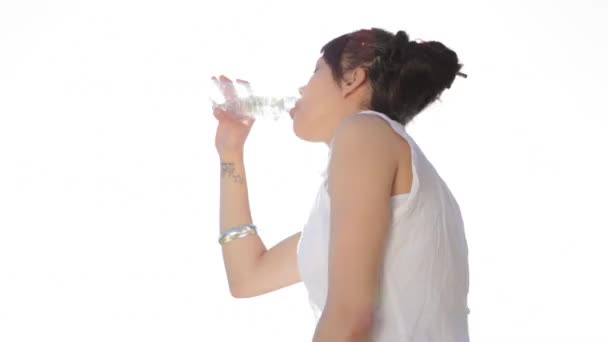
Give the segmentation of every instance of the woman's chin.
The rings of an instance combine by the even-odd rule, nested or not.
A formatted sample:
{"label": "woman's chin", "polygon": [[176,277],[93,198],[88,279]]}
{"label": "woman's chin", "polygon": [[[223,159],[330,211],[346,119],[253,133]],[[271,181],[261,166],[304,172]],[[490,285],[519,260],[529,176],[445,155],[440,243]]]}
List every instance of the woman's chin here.
{"label": "woman's chin", "polygon": [[300,135],[299,134],[298,128],[295,121],[292,121],[292,131],[295,136],[301,139]]}

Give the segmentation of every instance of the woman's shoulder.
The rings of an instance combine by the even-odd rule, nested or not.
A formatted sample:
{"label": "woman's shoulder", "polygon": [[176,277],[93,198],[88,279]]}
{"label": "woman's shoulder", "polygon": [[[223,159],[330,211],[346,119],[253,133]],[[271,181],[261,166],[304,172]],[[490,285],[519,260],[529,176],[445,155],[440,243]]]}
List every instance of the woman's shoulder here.
{"label": "woman's shoulder", "polygon": [[384,144],[394,152],[396,156],[402,157],[405,155],[410,155],[412,147],[410,142],[412,139],[407,133],[401,124],[393,120],[387,115],[383,113],[374,111],[363,111],[357,114],[369,114],[367,115],[354,115],[352,121],[359,121],[359,125],[368,127],[370,130],[374,130],[377,134],[379,139],[382,139]]}
{"label": "woman's shoulder", "polygon": [[382,118],[375,115],[352,115],[343,119],[337,127],[335,136],[337,137],[350,135],[359,137],[362,139],[372,140],[376,144],[384,144],[389,145],[393,144],[390,132],[393,130],[387,122]]}

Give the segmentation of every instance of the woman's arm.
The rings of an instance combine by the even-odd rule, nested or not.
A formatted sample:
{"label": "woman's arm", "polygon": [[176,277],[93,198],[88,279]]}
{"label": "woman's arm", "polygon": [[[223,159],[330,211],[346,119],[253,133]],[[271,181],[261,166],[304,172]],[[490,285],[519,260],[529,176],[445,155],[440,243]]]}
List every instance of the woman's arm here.
{"label": "woman's arm", "polygon": [[[297,266],[297,260],[296,251],[300,233],[296,233],[268,250],[258,235],[253,234],[234,240],[223,245],[222,249],[225,268],[231,294],[236,298],[256,296],[265,293],[299,282],[300,278]],[[247,183],[243,155],[239,154],[221,156],[220,203],[220,233],[235,226],[253,223],[249,206]]]}
{"label": "woman's arm", "polygon": [[381,274],[391,214],[391,191],[395,173],[397,169],[397,159],[391,147],[390,137],[393,129],[388,127],[383,119],[371,116],[354,115],[341,125],[336,132],[331,160],[329,166],[329,190],[331,201],[331,220],[329,250],[329,270],[328,293],[324,310],[315,332],[314,342],[368,342],[373,329],[374,312],[379,302]]}

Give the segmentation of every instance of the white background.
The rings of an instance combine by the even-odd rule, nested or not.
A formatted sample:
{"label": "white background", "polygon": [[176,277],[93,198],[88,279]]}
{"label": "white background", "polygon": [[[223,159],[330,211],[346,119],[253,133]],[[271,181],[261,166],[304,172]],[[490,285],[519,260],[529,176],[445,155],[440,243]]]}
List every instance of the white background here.
{"label": "white background", "polygon": [[[413,39],[440,40],[458,53],[469,79],[458,78],[439,103],[421,114],[408,128],[457,197],[463,211],[470,254],[470,327],[471,341],[605,341],[608,301],[606,200],[608,167],[606,154],[608,51],[606,41],[608,5],[605,1],[325,1],[317,3],[305,1],[7,1],[0,2],[0,341],[309,341],[315,328],[303,284],[251,299],[234,299],[229,295],[218,238],[220,164],[213,145],[216,123],[207,100],[207,85],[211,74],[247,79],[262,92],[290,94],[307,82],[323,44],[338,35],[362,28],[404,29]],[[253,218],[267,247],[303,228],[326,157],[326,146],[302,141],[294,136],[288,115],[276,122],[257,120],[248,139],[245,158]]]}

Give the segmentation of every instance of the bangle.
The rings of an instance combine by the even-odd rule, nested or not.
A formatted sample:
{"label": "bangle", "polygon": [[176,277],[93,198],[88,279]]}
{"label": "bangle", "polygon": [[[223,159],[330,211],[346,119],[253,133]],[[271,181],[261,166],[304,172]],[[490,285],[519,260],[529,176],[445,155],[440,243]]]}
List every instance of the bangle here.
{"label": "bangle", "polygon": [[220,233],[218,241],[220,245],[224,245],[224,244],[239,238],[249,235],[257,235],[257,227],[253,224],[248,224],[246,225],[238,226],[227,230],[221,233]]}

